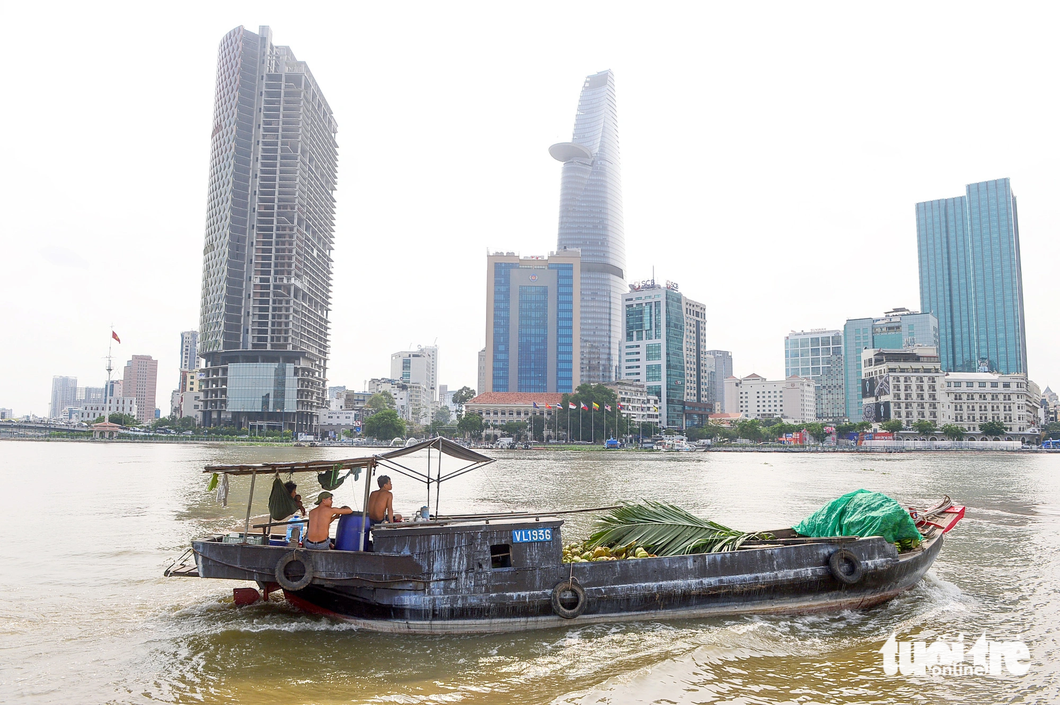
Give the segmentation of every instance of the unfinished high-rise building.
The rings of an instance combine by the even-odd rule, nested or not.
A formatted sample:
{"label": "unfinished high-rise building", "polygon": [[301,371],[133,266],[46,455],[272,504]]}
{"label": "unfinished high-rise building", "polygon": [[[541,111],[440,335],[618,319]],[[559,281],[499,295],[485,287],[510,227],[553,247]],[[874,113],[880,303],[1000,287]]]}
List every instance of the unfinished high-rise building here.
{"label": "unfinished high-rise building", "polygon": [[325,408],[337,161],[336,122],[328,104],[307,65],[297,60],[290,48],[273,44],[270,28],[262,26],[256,34],[239,27],[224,36],[219,49],[203,264],[198,354],[204,361],[201,383],[203,424],[313,431],[319,410]]}

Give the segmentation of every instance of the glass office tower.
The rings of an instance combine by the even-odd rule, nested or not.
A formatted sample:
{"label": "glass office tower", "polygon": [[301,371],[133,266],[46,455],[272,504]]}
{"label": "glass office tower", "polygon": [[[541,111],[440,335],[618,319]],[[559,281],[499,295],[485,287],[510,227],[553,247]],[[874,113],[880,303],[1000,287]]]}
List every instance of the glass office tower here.
{"label": "glass office tower", "polygon": [[1007,178],[967,185],[965,196],[918,203],[916,207],[921,308],[935,314],[940,324],[940,357],[944,371],[974,372],[982,368],[1005,374],[1027,373],[1025,324],[1016,200]]}
{"label": "glass office tower", "polygon": [[625,288],[625,262],[618,131],[614,78],[610,70],[586,77],[581,93],[572,141],[553,145],[549,151],[554,158],[564,163],[562,172],[558,240],[558,250],[577,249],[581,251],[581,339],[580,374],[582,382],[599,383],[618,378],[619,346],[622,335],[622,298]]}
{"label": "glass office tower", "polygon": [[201,375],[202,424],[315,431],[318,410],[327,407],[325,390],[328,349],[337,154],[336,123],[330,108],[306,63],[298,61],[289,47],[273,45],[270,28],[262,26],[256,34],[239,26],[223,37],[219,50],[214,109],[197,354],[205,360]]}
{"label": "glass office tower", "polygon": [[580,259],[576,251],[552,253],[547,257],[520,257],[512,253],[496,253],[487,256],[486,343],[482,392],[543,392],[554,393],[573,392],[579,384],[577,365],[578,341],[576,335],[579,319],[576,294],[580,289]]}

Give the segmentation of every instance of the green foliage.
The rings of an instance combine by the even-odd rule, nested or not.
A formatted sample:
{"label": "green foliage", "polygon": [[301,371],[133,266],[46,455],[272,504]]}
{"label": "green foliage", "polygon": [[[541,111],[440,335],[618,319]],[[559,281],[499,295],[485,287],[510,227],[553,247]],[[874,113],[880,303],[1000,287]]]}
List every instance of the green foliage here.
{"label": "green foliage", "polygon": [[930,435],[936,432],[936,426],[934,422],[922,419],[915,422],[913,425],[914,430],[921,435]]}
{"label": "green foliage", "polygon": [[476,439],[481,437],[483,428],[483,420],[481,416],[477,414],[469,414],[464,415],[459,421],[456,428],[462,433]]}
{"label": "green foliage", "polygon": [[[618,413],[618,425],[616,429],[616,413],[618,400],[615,392],[602,384],[595,385],[587,383],[578,386],[574,394],[564,394],[557,413],[560,432],[565,435],[569,418],[570,426],[570,440],[580,440],[589,441],[593,439],[598,443],[603,443],[607,438],[629,434],[629,421],[623,414]],[[599,410],[592,410],[593,401],[599,405]],[[567,407],[572,401],[577,408],[572,410]],[[589,410],[581,411],[580,406],[584,403]],[[606,410],[607,405],[611,407],[611,411]],[[651,431],[647,431],[644,435],[650,435]]]}
{"label": "green foliage", "polygon": [[453,402],[456,404],[461,405],[465,404],[476,396],[476,391],[468,386],[462,386],[453,396]]}
{"label": "green foliage", "polygon": [[765,435],[760,422],[756,419],[738,421],[736,425],[736,430],[739,438],[747,439],[753,442],[759,442],[763,439]]}
{"label": "green foliage", "polygon": [[720,437],[725,429],[720,426],[707,423],[701,427],[694,427],[686,430],[686,435],[689,440],[712,439]]}
{"label": "green foliage", "polygon": [[892,419],[881,424],[882,430],[893,433],[897,433],[903,429],[904,425],[902,421],[897,419]]}
{"label": "green foliage", "polygon": [[863,421],[855,424],[855,430],[859,432],[866,432],[870,431],[872,427],[872,423],[867,421]]}
{"label": "green foliage", "polygon": [[816,441],[820,442],[825,438],[826,434],[824,430],[825,426],[823,423],[817,422],[802,424],[804,430],[808,432]]}
{"label": "green foliage", "polygon": [[526,434],[526,423],[522,421],[508,421],[498,427],[505,434],[512,437],[518,443]]}
{"label": "green foliage", "polygon": [[536,414],[531,417],[531,440],[544,442],[545,436],[546,417]]}
{"label": "green foliage", "polygon": [[433,416],[433,422],[440,425],[444,425],[449,423],[451,419],[451,412],[448,406],[440,406]]}
{"label": "green foliage", "polygon": [[739,532],[710,521],[699,518],[676,506],[663,502],[647,500],[640,503],[624,505],[611,511],[596,521],[596,530],[589,539],[589,546],[610,545],[623,545],[633,542],[643,546],[650,552],[660,556],[683,555],[687,554],[736,550],[748,539],[755,538],[760,534]]}
{"label": "green foliage", "polygon": [[962,427],[954,424],[947,424],[941,427],[941,433],[949,439],[954,441],[961,440],[965,433]]}
{"label": "green foliage", "polygon": [[836,424],[835,427],[837,436],[842,437],[857,430],[857,424],[853,423],[845,422]]}
{"label": "green foliage", "polygon": [[989,421],[979,424],[979,428],[980,432],[988,436],[1000,436],[1005,434],[1007,430],[1004,423],[1000,421]]}
{"label": "green foliage", "polygon": [[363,423],[364,434],[369,437],[373,437],[380,440],[387,440],[405,435],[406,427],[405,421],[399,417],[396,411],[388,409],[376,413],[367,418]]}
{"label": "green foliage", "polygon": [[396,409],[396,403],[394,398],[388,391],[384,391],[372,395],[365,403],[365,408],[371,409],[374,412],[379,412]]}
{"label": "green foliage", "polygon": [[138,425],[138,420],[133,416],[127,414],[115,413],[111,413],[109,416],[109,422],[124,426],[134,426]]}

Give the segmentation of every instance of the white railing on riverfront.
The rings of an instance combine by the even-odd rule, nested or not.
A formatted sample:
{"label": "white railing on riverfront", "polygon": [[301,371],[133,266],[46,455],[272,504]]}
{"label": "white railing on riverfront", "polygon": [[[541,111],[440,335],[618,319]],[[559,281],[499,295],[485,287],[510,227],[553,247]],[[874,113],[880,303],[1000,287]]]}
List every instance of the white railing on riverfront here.
{"label": "white railing on riverfront", "polygon": [[965,441],[939,440],[935,441],[925,440],[865,440],[860,447],[875,450],[1010,450],[1020,450],[1024,445],[1019,441]]}

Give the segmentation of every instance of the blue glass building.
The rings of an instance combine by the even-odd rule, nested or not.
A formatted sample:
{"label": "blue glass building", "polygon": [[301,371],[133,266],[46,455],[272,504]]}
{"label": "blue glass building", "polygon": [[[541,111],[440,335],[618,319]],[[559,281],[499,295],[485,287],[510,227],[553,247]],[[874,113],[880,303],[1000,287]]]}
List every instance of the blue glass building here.
{"label": "blue glass building", "polygon": [[1004,374],[1027,373],[1025,324],[1016,200],[1008,178],[967,185],[965,196],[918,203],[916,207],[921,308],[936,314],[940,328],[940,358],[944,371],[976,372],[982,366]]}
{"label": "blue glass building", "polygon": [[609,70],[586,77],[580,96],[572,141],[551,146],[549,154],[563,163],[561,186],[558,238],[558,250],[576,249],[581,251],[580,374],[583,382],[601,383],[618,378],[619,346],[623,334],[622,299],[625,288],[625,261],[619,147],[614,76]]}
{"label": "blue glass building", "polygon": [[487,324],[483,392],[573,392],[580,382],[576,362],[579,350],[577,328],[579,314],[577,304],[580,281],[580,258],[576,251],[554,254],[547,258],[521,258],[511,253],[489,255],[488,260],[487,287]]}

